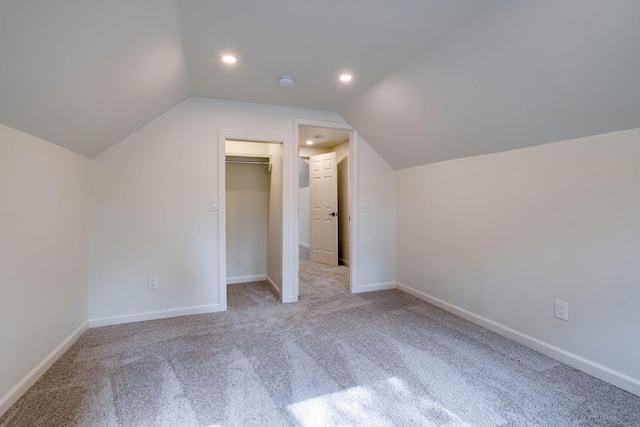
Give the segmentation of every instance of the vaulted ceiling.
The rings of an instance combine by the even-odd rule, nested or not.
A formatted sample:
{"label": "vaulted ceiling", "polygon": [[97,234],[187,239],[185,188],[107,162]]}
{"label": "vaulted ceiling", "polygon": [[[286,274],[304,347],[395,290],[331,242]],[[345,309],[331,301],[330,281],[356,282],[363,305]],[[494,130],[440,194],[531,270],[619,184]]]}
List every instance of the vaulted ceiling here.
{"label": "vaulted ceiling", "polygon": [[4,0],[0,2],[0,123],[39,137],[88,157],[93,157],[184,100],[190,96],[189,77],[182,44],[180,17],[174,0],[100,1],[96,0]]}
{"label": "vaulted ceiling", "polygon": [[[400,1],[338,0],[135,0],[3,0],[0,4],[0,122],[92,158],[192,95],[197,96],[334,110],[341,114],[395,169],[640,126],[640,25],[640,2],[633,0],[519,0],[406,0]],[[296,77],[292,88],[279,88],[277,78],[284,73]],[[219,60],[222,53],[235,53],[239,62],[228,67]],[[337,76],[346,70],[355,76],[350,84],[340,84]]]}
{"label": "vaulted ceiling", "polygon": [[640,1],[634,0],[548,0],[514,1],[491,1],[491,10],[458,27],[414,59],[396,70],[338,112],[396,169],[463,157],[492,153],[620,130],[640,127]]}

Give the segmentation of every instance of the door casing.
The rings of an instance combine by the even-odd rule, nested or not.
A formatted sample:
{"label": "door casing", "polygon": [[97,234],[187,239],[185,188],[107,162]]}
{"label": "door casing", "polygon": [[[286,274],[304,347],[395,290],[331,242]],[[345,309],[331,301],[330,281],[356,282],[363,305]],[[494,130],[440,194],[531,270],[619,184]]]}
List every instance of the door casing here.
{"label": "door casing", "polygon": [[350,280],[350,293],[358,293],[358,242],[357,238],[358,232],[357,187],[358,165],[356,160],[358,153],[358,135],[349,124],[306,119],[300,119],[296,118],[294,121],[294,136],[293,141],[295,145],[296,156],[293,160],[295,192],[294,193],[296,209],[294,219],[295,246],[294,257],[296,271],[294,281],[295,300],[297,301],[299,293],[299,278],[298,274],[299,264],[299,252],[298,248],[299,234],[299,218],[297,214],[299,182],[298,147],[298,143],[300,139],[300,126],[307,126],[350,131],[348,164],[349,170],[349,183],[348,181],[349,195],[350,228],[349,232],[350,250],[349,270]]}
{"label": "door casing", "polygon": [[357,134],[349,124],[297,118],[293,119],[293,140],[289,136],[242,132],[220,131],[218,138],[218,187],[217,191],[218,205],[218,298],[220,310],[227,310],[226,243],[226,178],[225,149],[227,140],[235,140],[255,142],[281,143],[283,147],[283,189],[282,265],[282,283],[281,302],[286,303],[299,301],[299,242],[298,193],[299,185],[298,154],[299,126],[311,126],[345,130],[350,131],[349,152],[349,185],[351,221],[350,232],[350,289],[352,293],[358,292],[357,272],[358,262],[357,242],[358,214],[355,202],[357,198],[357,143],[358,139]]}

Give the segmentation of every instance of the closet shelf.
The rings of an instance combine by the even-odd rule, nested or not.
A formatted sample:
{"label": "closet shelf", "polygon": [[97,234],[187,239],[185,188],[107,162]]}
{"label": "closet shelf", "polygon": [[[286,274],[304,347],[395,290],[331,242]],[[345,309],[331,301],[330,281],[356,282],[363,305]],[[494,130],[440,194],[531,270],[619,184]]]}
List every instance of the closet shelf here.
{"label": "closet shelf", "polygon": [[227,154],[225,161],[226,163],[235,164],[248,164],[263,165],[267,166],[267,172],[271,172],[272,167],[271,156],[269,155],[257,155],[253,154],[249,155],[241,154]]}

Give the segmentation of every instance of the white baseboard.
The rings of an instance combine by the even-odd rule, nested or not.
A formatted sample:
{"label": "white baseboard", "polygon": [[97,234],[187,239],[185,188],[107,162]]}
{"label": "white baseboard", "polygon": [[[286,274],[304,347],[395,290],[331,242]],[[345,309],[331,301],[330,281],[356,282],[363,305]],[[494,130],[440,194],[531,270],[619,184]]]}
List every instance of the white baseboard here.
{"label": "white baseboard", "polygon": [[397,282],[397,289],[407,293],[481,326],[485,328],[508,338],[579,370],[580,370],[640,397],[640,380],[617,371],[533,337],[494,321],[410,287]]}
{"label": "white baseboard", "polygon": [[221,311],[219,304],[214,304],[210,305],[205,305],[172,309],[146,312],[99,318],[93,319],[89,319],[89,326],[90,328],[114,325],[128,323],[177,317],[189,315],[201,314],[217,312]]}
{"label": "white baseboard", "polygon": [[339,263],[340,261],[343,265],[348,266],[350,265],[348,260],[342,259],[344,258],[339,258]]}
{"label": "white baseboard", "polygon": [[282,297],[281,291],[278,288],[273,280],[272,280],[267,274],[266,279],[267,282],[278,297],[280,300]]}
{"label": "white baseboard", "polygon": [[0,417],[15,403],[19,400],[22,396],[55,362],[88,328],[88,322],[85,322],[73,332],[24,377],[19,382],[0,398]]}
{"label": "white baseboard", "polygon": [[387,282],[385,283],[372,284],[364,285],[360,285],[356,287],[358,288],[353,290],[353,293],[361,293],[374,291],[394,289],[396,288],[396,282]]}
{"label": "white baseboard", "polygon": [[299,245],[304,247],[308,249],[309,249],[310,245],[309,247],[309,244],[299,241]]}
{"label": "white baseboard", "polygon": [[227,285],[231,284],[246,283],[251,282],[262,281],[266,280],[267,275],[255,275],[253,276],[248,276],[228,277],[227,280]]}

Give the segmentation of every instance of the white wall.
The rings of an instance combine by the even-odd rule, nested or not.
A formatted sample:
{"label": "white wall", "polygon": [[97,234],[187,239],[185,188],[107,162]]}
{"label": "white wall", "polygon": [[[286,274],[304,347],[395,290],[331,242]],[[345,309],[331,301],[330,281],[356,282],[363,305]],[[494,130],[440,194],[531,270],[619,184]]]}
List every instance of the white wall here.
{"label": "white wall", "polygon": [[227,276],[228,280],[235,283],[257,280],[255,276],[266,276],[267,266],[267,226],[269,199],[269,176],[265,166],[261,165],[237,164],[226,163],[226,232]]}
{"label": "white wall", "polygon": [[272,158],[272,170],[270,176],[267,241],[268,241],[267,258],[267,278],[278,290],[282,296],[282,276],[283,218],[283,149],[282,144],[267,144]]}
{"label": "white wall", "polygon": [[333,151],[333,149],[329,147],[311,146],[304,145],[299,147],[299,156],[307,159],[311,156],[321,154],[327,153]]}
{"label": "white wall", "polygon": [[270,153],[269,145],[266,143],[243,141],[227,140],[225,147],[225,151],[227,155],[232,156],[235,154],[249,156],[254,155],[259,156],[263,155],[268,156]]}
{"label": "white wall", "polygon": [[342,264],[349,265],[350,255],[350,222],[349,218],[350,214],[349,179],[349,142],[347,141],[335,147],[337,162],[338,190],[338,227],[339,259]]}
{"label": "white wall", "polygon": [[302,159],[298,158],[299,178],[298,203],[299,209],[299,242],[308,248],[309,244],[309,165]]}
{"label": "white wall", "polygon": [[358,137],[357,155],[355,161],[357,165],[357,187],[355,191],[356,200],[360,198],[368,198],[368,209],[358,209],[357,213],[351,213],[358,215],[357,234],[357,292],[395,287],[396,273],[396,173],[371,147],[364,139]]}
{"label": "white wall", "polygon": [[345,141],[331,148],[330,153],[331,151],[336,153],[336,159],[338,163],[342,162],[344,159],[348,157],[349,153],[349,141]]}
{"label": "white wall", "polygon": [[[89,316],[93,325],[140,319],[136,314],[152,312],[149,317],[215,310],[219,307],[218,292],[218,213],[209,210],[209,199],[218,196],[218,147],[219,131],[256,135],[279,135],[293,143],[293,118],[300,117],[344,123],[342,119],[334,112],[197,98],[191,98],[142,128],[92,161],[94,201],[93,205],[89,302]],[[159,290],[147,291],[147,275],[159,275]],[[293,171],[289,171],[288,180],[294,180]]]}
{"label": "white wall", "polygon": [[[455,160],[397,171],[398,187],[398,282],[410,288],[560,349],[556,353],[543,345],[538,348],[561,359],[568,352],[592,362],[584,364],[572,356],[563,360],[640,394],[640,316],[638,310],[640,301],[640,128],[495,154]],[[569,302],[569,323],[554,318],[554,299]]]}
{"label": "white wall", "polygon": [[[267,259],[268,241],[267,237],[271,179],[271,172],[267,172],[267,167],[263,165],[255,165],[226,163],[226,239],[227,277],[228,283],[237,283],[258,280],[264,280],[267,274]],[[272,167],[274,162],[280,162],[277,167],[281,169],[282,156],[272,157],[270,144],[241,141],[226,141],[225,150],[227,155],[253,156],[257,157],[265,156],[265,162],[269,157]],[[281,218],[276,219],[281,222]]]}
{"label": "white wall", "polygon": [[0,285],[0,414],[27,389],[14,389],[15,395],[6,394],[23,379],[30,385],[27,375],[67,339],[80,333],[87,322],[87,304],[88,218],[90,166],[89,160],[43,140],[0,124],[0,276],[2,281]]}

